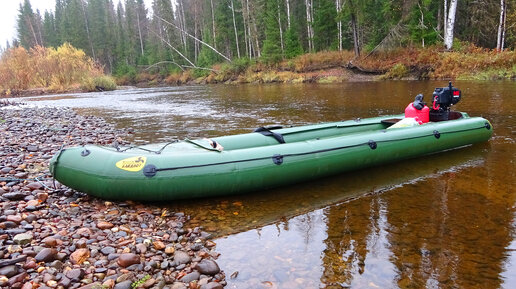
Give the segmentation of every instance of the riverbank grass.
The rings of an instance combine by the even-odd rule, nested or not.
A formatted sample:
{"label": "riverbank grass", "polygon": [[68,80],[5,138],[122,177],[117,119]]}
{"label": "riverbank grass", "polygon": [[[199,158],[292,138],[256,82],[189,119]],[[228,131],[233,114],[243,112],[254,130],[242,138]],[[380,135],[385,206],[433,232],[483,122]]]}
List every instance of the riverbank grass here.
{"label": "riverbank grass", "polygon": [[0,91],[2,95],[16,95],[22,91],[37,90],[41,92],[57,92],[76,91],[82,89],[86,91],[101,90],[112,90],[116,88],[115,80],[103,74],[103,69],[81,50],[76,48],[66,43],[57,48],[37,46],[28,50],[22,47],[15,47],[2,54],[0,61]]}

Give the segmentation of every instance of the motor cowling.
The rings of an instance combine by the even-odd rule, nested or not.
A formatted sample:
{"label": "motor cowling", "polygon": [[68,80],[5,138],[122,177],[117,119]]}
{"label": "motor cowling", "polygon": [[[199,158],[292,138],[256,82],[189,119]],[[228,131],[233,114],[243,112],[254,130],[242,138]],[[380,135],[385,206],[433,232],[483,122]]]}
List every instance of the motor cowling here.
{"label": "motor cowling", "polygon": [[433,93],[433,100],[431,109],[430,114],[430,121],[441,121],[448,120],[449,116],[450,107],[456,104],[460,101],[461,97],[461,90],[452,86],[451,80],[448,87],[436,88]]}

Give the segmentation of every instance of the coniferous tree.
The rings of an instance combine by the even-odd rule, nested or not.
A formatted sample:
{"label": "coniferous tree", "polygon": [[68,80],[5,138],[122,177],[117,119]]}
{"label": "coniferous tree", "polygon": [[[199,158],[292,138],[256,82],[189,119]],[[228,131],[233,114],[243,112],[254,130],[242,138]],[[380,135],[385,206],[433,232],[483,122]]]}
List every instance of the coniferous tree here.
{"label": "coniferous tree", "polygon": [[316,51],[319,51],[338,47],[337,45],[338,35],[336,19],[337,18],[337,14],[334,0],[315,0],[314,3],[315,6],[314,11],[314,23],[313,27],[314,31],[314,47]]}
{"label": "coniferous tree", "polygon": [[278,0],[267,0],[266,4],[265,25],[265,39],[263,43],[262,57],[266,62],[273,63],[280,61],[282,58],[282,53],[280,43],[280,33],[279,24],[277,20],[278,10]]}
{"label": "coniferous tree", "polygon": [[22,5],[20,3],[19,12],[17,21],[18,31],[18,39],[21,45],[27,49],[33,47],[37,45],[42,45],[41,33],[38,29],[41,27],[41,23],[36,22],[41,19],[33,12],[31,4],[29,0],[25,0]]}
{"label": "coniferous tree", "polygon": [[296,32],[294,28],[292,27],[291,27],[286,31],[285,36],[285,57],[290,59],[302,54],[303,53],[303,49],[300,42]]}

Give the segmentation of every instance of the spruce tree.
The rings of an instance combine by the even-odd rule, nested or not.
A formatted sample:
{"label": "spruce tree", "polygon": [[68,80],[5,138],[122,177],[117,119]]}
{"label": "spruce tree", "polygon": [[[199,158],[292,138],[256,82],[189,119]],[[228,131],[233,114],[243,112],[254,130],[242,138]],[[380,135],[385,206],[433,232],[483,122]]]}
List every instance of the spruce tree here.
{"label": "spruce tree", "polygon": [[335,1],[331,0],[316,0],[314,4],[316,6],[314,10],[314,46],[316,51],[331,49],[335,49],[337,47],[338,37],[337,25],[336,21],[337,15],[335,4]]}
{"label": "spruce tree", "polygon": [[280,43],[280,39],[279,24],[277,20],[278,12],[278,0],[267,0],[265,7],[265,39],[263,42],[262,57],[265,62],[270,63],[275,63],[279,62],[282,58],[281,48]]}
{"label": "spruce tree", "polygon": [[292,27],[288,29],[287,30],[285,36],[285,57],[290,59],[295,57],[303,53],[303,49],[294,28]]}

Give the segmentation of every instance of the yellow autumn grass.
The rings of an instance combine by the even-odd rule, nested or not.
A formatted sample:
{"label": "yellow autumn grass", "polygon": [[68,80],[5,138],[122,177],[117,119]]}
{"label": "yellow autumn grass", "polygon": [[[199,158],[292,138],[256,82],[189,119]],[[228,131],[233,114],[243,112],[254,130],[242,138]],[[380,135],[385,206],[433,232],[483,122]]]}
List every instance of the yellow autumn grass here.
{"label": "yellow autumn grass", "polygon": [[80,89],[91,91],[96,89],[111,90],[116,88],[116,85],[111,77],[105,76],[100,66],[98,65],[81,50],[76,48],[66,43],[57,48],[37,46],[28,50],[22,47],[12,48],[4,53],[0,59],[0,89],[12,91],[15,90],[26,90],[36,88],[42,88],[50,91],[59,92]]}

